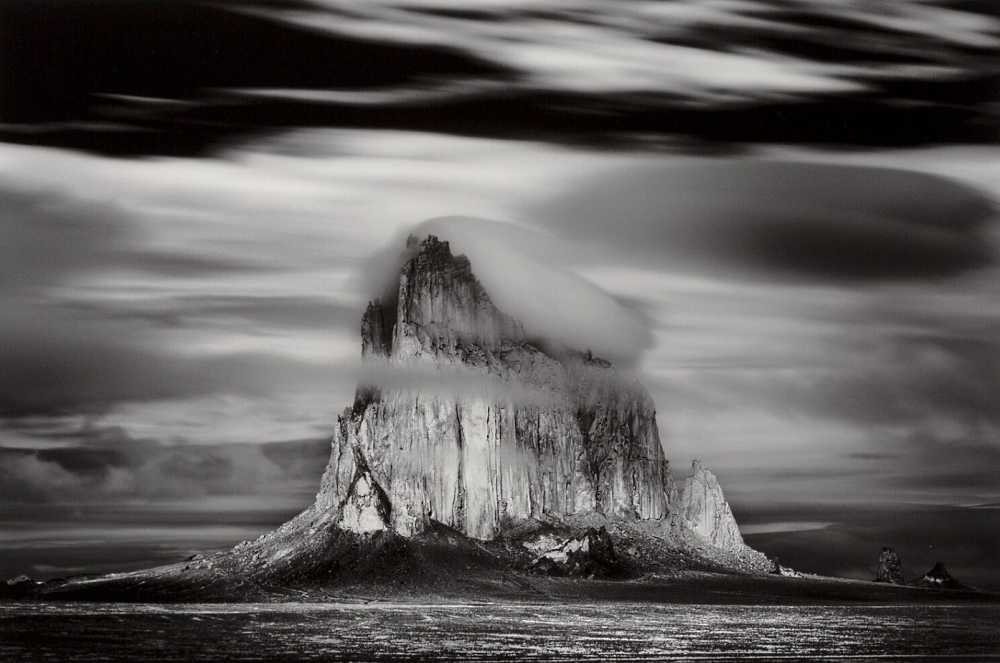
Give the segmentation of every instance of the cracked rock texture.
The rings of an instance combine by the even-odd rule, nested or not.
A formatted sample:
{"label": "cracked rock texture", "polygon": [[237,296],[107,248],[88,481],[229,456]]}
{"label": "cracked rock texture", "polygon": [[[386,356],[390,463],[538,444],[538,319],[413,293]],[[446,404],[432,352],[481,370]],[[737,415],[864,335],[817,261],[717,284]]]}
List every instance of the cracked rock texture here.
{"label": "cracked rock texture", "polygon": [[[659,440],[652,398],[638,382],[615,371],[608,362],[575,352],[552,358],[527,342],[520,323],[496,309],[463,256],[452,256],[448,244],[432,236],[419,243],[411,239],[395,299],[370,303],[361,325],[363,358],[377,377],[359,386],[355,402],[339,419],[316,507],[347,529],[366,528],[355,515],[358,486],[386,495],[389,527],[398,534],[411,537],[435,520],[476,539],[495,539],[506,521],[597,512],[612,519],[655,520],[666,518],[677,493]],[[373,483],[356,479],[360,463],[367,467]]]}
{"label": "cracked rock texture", "polygon": [[[683,491],[677,491],[661,447],[652,399],[639,382],[589,354],[566,350],[543,352],[527,339],[520,323],[496,309],[464,256],[452,256],[448,244],[432,236],[421,242],[412,238],[402,259],[396,294],[370,303],[361,321],[362,373],[353,403],[338,419],[329,460],[315,504],[276,530],[209,557],[193,556],[182,563],[139,572],[40,584],[21,577],[0,585],[0,597],[56,595],[102,600],[194,601],[211,600],[330,600],[332,592],[363,592],[363,596],[398,597],[440,592],[460,597],[490,589],[501,595],[537,596],[539,589],[526,578],[536,574],[608,579],[703,568],[768,573],[775,565],[762,554],[745,546],[715,477],[696,460]],[[921,579],[928,587],[952,586],[942,569]]]}
{"label": "cracked rock texture", "polygon": [[898,555],[894,549],[889,547],[883,547],[879,558],[875,582],[903,585],[904,579],[902,572],[901,561]]}
{"label": "cracked rock texture", "polygon": [[619,561],[615,553],[613,541],[606,529],[602,526],[600,529],[588,528],[581,536],[567,539],[554,548],[539,555],[530,567],[533,572],[551,576],[602,577],[618,577],[628,575],[628,570]]}
{"label": "cracked rock texture", "polygon": [[692,465],[692,474],[687,480],[681,493],[677,509],[677,516],[687,528],[715,547],[731,550],[746,548],[729,505],[725,499],[716,477],[702,465],[701,461],[695,460]]}

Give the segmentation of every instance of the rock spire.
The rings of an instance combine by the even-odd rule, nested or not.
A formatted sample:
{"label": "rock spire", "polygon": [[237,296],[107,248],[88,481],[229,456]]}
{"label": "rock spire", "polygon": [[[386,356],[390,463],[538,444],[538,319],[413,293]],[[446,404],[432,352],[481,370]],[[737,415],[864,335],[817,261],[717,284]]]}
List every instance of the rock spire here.
{"label": "rock spire", "polygon": [[521,323],[496,309],[464,256],[453,256],[448,243],[431,236],[408,247],[411,255],[402,266],[396,301],[371,301],[361,323],[362,353],[365,363],[388,367],[374,383],[359,389],[354,405],[339,418],[317,505],[330,519],[353,532],[376,526],[382,516],[395,533],[410,537],[435,520],[478,540],[495,538],[506,521],[593,513],[624,520],[660,520],[669,515],[675,488],[659,439],[652,399],[639,383],[616,372],[607,362],[579,353],[553,358],[526,342]]}
{"label": "rock spire", "polygon": [[905,583],[902,572],[901,560],[895,550],[889,547],[883,547],[879,559],[876,574],[875,582],[901,585]]}
{"label": "rock spire", "polygon": [[716,477],[702,465],[701,461],[695,460],[692,465],[691,474],[681,491],[677,511],[678,517],[686,527],[715,547],[732,550],[744,548],[745,545],[729,505],[725,499]]}

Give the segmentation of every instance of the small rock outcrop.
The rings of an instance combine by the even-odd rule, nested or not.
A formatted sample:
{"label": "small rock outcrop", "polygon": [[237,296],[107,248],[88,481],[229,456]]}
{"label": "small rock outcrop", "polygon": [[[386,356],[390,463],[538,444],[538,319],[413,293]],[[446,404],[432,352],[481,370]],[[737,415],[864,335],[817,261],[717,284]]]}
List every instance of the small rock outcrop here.
{"label": "small rock outcrop", "polygon": [[686,527],[713,546],[728,550],[738,550],[746,547],[728,503],[725,499],[716,477],[702,465],[701,461],[695,460],[692,465],[692,472],[679,495],[679,502],[676,509],[678,516]]}
{"label": "small rock outcrop", "polygon": [[7,580],[6,583],[9,586],[13,587],[28,584],[34,584],[35,582],[31,577],[23,574]]}
{"label": "small rock outcrop", "polygon": [[875,582],[880,583],[887,583],[900,585],[904,584],[904,580],[902,572],[901,561],[895,550],[889,547],[883,547],[879,559],[876,574]]}
{"label": "small rock outcrop", "polygon": [[551,576],[565,576],[595,578],[608,577],[620,577],[628,572],[616,556],[612,539],[605,527],[599,529],[589,528],[581,536],[569,539],[554,548],[539,555],[530,567],[533,572]]}
{"label": "small rock outcrop", "polygon": [[947,570],[943,562],[938,561],[933,568],[921,577],[907,583],[909,586],[930,589],[945,589],[967,591],[977,591],[972,587],[967,585],[955,579]]}

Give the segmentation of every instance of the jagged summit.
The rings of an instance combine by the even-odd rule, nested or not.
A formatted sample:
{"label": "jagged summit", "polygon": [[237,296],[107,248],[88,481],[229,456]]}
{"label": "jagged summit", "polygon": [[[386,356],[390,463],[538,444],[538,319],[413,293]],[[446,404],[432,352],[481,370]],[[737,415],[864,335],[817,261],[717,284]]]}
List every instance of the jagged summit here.
{"label": "jagged summit", "polygon": [[407,243],[407,252],[417,252],[404,262],[399,278],[399,287],[394,297],[384,303],[377,299],[370,302],[362,320],[362,352],[365,357],[393,357],[399,359],[415,356],[439,346],[450,347],[461,341],[491,349],[498,349],[505,343],[523,343],[525,333],[520,323],[497,310],[481,284],[473,274],[469,260],[464,255],[452,256],[448,242],[431,235],[420,243],[411,235]]}
{"label": "jagged summit", "polygon": [[607,362],[582,354],[554,359],[525,341],[521,324],[495,307],[464,256],[452,256],[448,243],[431,236],[419,243],[409,242],[410,257],[401,266],[394,317],[387,316],[385,302],[371,301],[361,323],[362,353],[366,361],[385,361],[401,372],[427,366],[448,370],[453,383],[469,387],[459,391],[401,378],[402,385],[376,381],[359,390],[355,403],[339,418],[331,457],[316,504],[330,519],[340,523],[344,506],[352,502],[358,463],[365,464],[391,504],[389,526],[398,534],[411,537],[435,520],[476,539],[496,538],[505,521],[595,513],[614,518],[655,520],[667,517],[675,488],[659,439],[652,399],[641,385],[616,373]]}
{"label": "jagged summit", "polygon": [[729,505],[715,476],[703,466],[700,460],[693,460],[691,473],[680,495],[678,511],[691,530],[714,546],[725,549],[740,549],[745,545]]}

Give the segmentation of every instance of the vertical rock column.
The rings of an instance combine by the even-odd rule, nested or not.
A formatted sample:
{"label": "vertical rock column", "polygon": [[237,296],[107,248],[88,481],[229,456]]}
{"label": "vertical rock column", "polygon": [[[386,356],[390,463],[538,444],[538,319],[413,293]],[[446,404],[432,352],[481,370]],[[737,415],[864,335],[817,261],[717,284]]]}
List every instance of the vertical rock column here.
{"label": "vertical rock column", "polygon": [[678,509],[678,516],[686,527],[715,547],[731,550],[744,548],[745,544],[742,538],[730,508],[724,497],[716,477],[704,467],[698,459],[692,463],[692,472],[680,494]]}
{"label": "vertical rock column", "polygon": [[901,561],[898,555],[894,549],[889,547],[883,547],[879,558],[875,582],[901,585],[904,584],[904,580],[901,567]]}
{"label": "vertical rock column", "polygon": [[465,498],[465,521],[461,529],[470,537],[481,539],[492,539],[498,534],[500,516],[498,508],[501,489],[499,484],[501,476],[499,465],[499,424],[496,409],[479,400],[462,402],[458,409],[461,445],[462,476]]}

